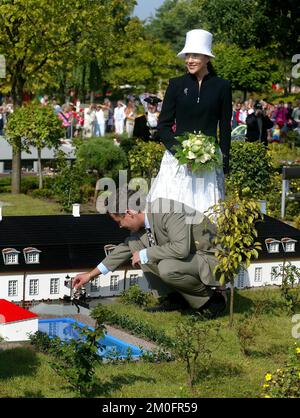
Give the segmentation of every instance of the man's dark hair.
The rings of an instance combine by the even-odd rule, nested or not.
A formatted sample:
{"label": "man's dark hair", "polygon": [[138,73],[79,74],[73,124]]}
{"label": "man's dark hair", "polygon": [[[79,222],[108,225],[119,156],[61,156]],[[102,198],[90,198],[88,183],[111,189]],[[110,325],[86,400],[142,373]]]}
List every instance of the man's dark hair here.
{"label": "man's dark hair", "polygon": [[116,189],[116,193],[113,193],[105,199],[104,204],[107,209],[107,213],[111,214],[120,215],[120,216],[125,215],[127,210],[133,210],[137,212],[141,212],[144,211],[146,204],[146,195],[141,189],[135,190],[125,187],[117,190]]}

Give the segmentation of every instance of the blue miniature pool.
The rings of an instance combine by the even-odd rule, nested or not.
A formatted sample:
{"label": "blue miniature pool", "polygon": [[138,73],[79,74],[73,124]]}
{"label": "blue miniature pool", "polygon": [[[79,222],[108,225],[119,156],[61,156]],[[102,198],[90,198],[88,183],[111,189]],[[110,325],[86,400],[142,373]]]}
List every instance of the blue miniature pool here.
{"label": "blue miniature pool", "polygon": [[[76,329],[72,326],[76,324],[81,327],[87,327],[91,330],[95,330],[90,326],[88,326],[71,318],[53,318],[51,319],[40,319],[38,327],[39,331],[48,334],[50,338],[53,337],[59,337],[63,341],[68,341],[71,339],[80,339],[81,337]],[[131,349],[130,354],[133,358],[139,357],[144,353],[141,349],[116,338],[106,333],[103,339],[102,337],[99,342],[105,346],[98,350],[100,356],[105,358],[106,357],[124,358],[128,357],[128,349]]]}

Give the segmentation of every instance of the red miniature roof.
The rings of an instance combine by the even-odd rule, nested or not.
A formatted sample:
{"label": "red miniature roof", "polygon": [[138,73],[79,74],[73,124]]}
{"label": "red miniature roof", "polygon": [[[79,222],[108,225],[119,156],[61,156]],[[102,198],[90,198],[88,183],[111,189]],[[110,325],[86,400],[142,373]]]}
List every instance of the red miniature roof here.
{"label": "red miniature roof", "polygon": [[38,317],[37,316],[37,315],[31,312],[16,305],[15,304],[4,299],[0,299],[0,323],[6,323],[24,320],[34,318]]}

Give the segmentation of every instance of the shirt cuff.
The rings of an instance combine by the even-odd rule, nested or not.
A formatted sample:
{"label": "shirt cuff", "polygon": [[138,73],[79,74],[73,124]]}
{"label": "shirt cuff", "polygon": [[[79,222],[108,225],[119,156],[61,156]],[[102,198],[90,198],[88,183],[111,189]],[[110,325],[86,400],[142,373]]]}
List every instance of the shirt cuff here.
{"label": "shirt cuff", "polygon": [[103,263],[101,262],[97,267],[101,273],[101,274],[105,275],[111,271],[105,267]]}
{"label": "shirt cuff", "polygon": [[147,250],[146,248],[141,250],[140,249],[139,253],[141,264],[147,264],[149,260],[147,254]]}

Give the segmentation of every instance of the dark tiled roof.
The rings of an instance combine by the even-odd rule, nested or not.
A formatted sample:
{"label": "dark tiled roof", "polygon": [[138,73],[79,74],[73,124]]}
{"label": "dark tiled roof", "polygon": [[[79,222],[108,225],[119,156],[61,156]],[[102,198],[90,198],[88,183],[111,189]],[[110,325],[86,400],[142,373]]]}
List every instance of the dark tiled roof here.
{"label": "dark tiled roof", "polygon": [[[128,231],[119,228],[118,225],[107,216],[98,214],[100,215],[83,215],[77,218],[71,215],[53,216],[22,216],[4,217],[0,223],[0,272],[35,271],[44,271],[51,270],[92,268],[105,257],[104,249],[104,245],[109,244],[118,244],[124,241],[125,237],[128,236]],[[19,265],[15,265],[6,266],[3,261],[2,254],[2,250],[8,247],[12,247],[21,252],[19,255]],[[27,265],[24,260],[23,251],[25,247],[35,247],[42,252],[40,254],[40,263]]]}
{"label": "dark tiled roof", "polygon": [[[77,218],[71,215],[51,216],[24,216],[4,217],[0,223],[0,272],[11,272],[26,271],[30,272],[41,271],[78,270],[95,267],[105,256],[104,245],[109,244],[119,245],[128,235],[128,231],[119,228],[117,224],[107,216],[98,214],[99,215],[83,215]],[[262,244],[263,248],[259,255],[259,259],[278,259],[286,255],[286,258],[300,258],[300,231],[276,219],[265,215],[263,222],[257,223],[258,239]],[[286,237],[297,240],[295,253],[284,253],[280,244],[280,253],[268,254],[264,240],[271,237],[279,240]],[[19,251],[19,265],[4,266],[2,255],[2,249],[12,247]],[[23,251],[27,247],[36,247],[40,252],[40,263],[27,265],[24,260]]]}

